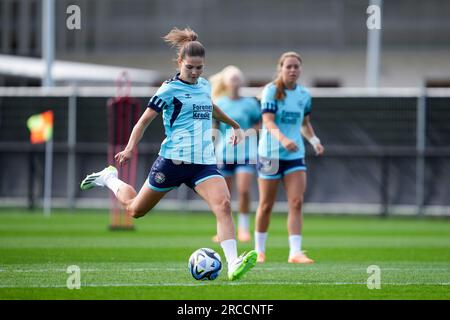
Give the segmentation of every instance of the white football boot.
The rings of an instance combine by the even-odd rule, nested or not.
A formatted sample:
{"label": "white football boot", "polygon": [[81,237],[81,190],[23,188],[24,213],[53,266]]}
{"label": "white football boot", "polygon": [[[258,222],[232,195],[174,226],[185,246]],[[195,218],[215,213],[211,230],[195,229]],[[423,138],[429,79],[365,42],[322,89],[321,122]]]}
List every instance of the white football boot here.
{"label": "white football boot", "polygon": [[87,175],[87,176],[81,183],[80,187],[82,190],[86,190],[91,189],[95,187],[103,187],[105,186],[105,182],[109,177],[113,176],[118,177],[118,173],[117,169],[113,166],[110,165],[101,171]]}

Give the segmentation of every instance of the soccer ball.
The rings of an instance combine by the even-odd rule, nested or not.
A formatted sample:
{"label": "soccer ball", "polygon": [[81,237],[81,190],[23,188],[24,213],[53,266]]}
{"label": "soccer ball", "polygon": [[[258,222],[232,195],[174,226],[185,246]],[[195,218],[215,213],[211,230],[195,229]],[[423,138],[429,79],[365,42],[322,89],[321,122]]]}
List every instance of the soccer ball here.
{"label": "soccer ball", "polygon": [[188,265],[191,275],[197,280],[212,280],[216,279],[219,275],[222,268],[222,264],[221,259],[219,254],[212,249],[208,248],[200,248],[191,254]]}

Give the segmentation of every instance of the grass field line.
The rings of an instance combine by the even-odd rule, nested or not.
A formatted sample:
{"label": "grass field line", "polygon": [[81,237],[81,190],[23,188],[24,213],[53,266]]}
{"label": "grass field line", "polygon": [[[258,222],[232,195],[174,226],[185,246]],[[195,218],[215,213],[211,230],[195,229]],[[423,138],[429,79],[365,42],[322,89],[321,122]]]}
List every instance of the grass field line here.
{"label": "grass field line", "polygon": [[[110,271],[119,272],[142,272],[161,271],[178,272],[186,270],[185,268],[142,268],[120,269],[113,268],[109,269],[95,269],[87,268],[89,269],[80,268],[80,272],[112,272]],[[450,272],[450,268],[381,268],[381,271],[403,271],[426,272]],[[43,273],[62,272],[66,272],[66,269],[12,269],[8,270],[0,270],[0,274],[3,273]],[[318,271],[318,270],[282,267],[279,268],[274,267],[270,268],[258,268],[253,271],[263,271],[302,271],[306,272],[313,271]],[[366,268],[346,268],[345,271],[355,271],[366,272]],[[330,268],[339,271],[343,271],[342,268]],[[323,271],[325,269],[320,269]]]}
{"label": "grass field line", "polygon": [[[160,271],[169,271],[178,272],[186,270],[186,268],[149,267],[147,268],[86,268],[80,267],[81,272],[137,272]],[[450,268],[435,268],[419,267],[397,268],[387,267],[385,268],[381,267],[381,271],[409,271],[422,272],[420,271],[429,272],[440,272],[445,271],[450,273]],[[31,273],[37,273],[66,272],[66,269],[62,268],[45,268],[41,269],[0,269],[0,272]],[[262,267],[258,266],[254,271],[317,271],[317,269],[300,269],[295,266],[291,267]],[[325,269],[332,269],[340,271],[344,270],[347,271],[358,271],[365,272],[367,267],[355,268],[334,267],[330,266]],[[319,269],[323,270],[324,268],[322,267]]]}
{"label": "grass field line", "polygon": [[[215,284],[206,282],[190,283],[192,282],[186,283],[99,283],[83,284],[79,287],[90,287],[94,288],[99,287],[186,287],[213,286],[238,286],[261,285],[273,285],[277,286],[281,285],[298,286],[334,286],[357,285],[367,285],[367,282],[291,282],[269,281],[259,281],[257,282],[223,282]],[[403,283],[399,282],[383,282],[380,286],[414,286],[418,285],[437,286],[450,286],[450,282],[407,282]],[[0,289],[15,288],[67,288],[67,285],[53,285],[29,285],[25,286],[21,285],[0,285]]]}

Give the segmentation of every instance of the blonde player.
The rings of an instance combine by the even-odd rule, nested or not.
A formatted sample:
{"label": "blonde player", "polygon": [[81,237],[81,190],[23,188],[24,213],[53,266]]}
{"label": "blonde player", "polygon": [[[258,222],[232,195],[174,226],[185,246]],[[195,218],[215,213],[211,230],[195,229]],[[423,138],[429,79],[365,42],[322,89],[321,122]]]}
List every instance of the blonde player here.
{"label": "blonde player", "polygon": [[[242,242],[247,242],[251,240],[250,231],[250,191],[253,178],[256,172],[257,148],[257,131],[260,126],[261,116],[260,105],[257,99],[253,97],[244,97],[240,95],[240,89],[244,83],[244,76],[241,70],[235,66],[229,66],[226,67],[220,72],[209,78],[212,85],[213,99],[216,104],[230,117],[238,123],[245,134],[245,140],[241,143],[234,146],[226,143],[232,134],[232,128],[227,124],[222,122],[219,126],[221,137],[216,146],[216,154],[219,162],[218,167],[225,179],[231,194],[232,191],[233,177],[236,183],[238,202],[238,240]],[[212,239],[218,241],[217,236]]]}
{"label": "blonde player", "polygon": [[311,107],[311,97],[308,91],[297,83],[301,72],[302,62],[300,55],[294,52],[286,52],[280,57],[278,65],[278,76],[274,81],[266,85],[262,94],[261,106],[262,110],[263,127],[258,147],[258,166],[259,204],[256,215],[255,232],[255,248],[258,253],[257,262],[264,262],[270,217],[276,197],[279,182],[282,181],[286,191],[289,209],[287,225],[289,236],[289,251],[288,263],[311,263],[315,262],[302,252],[302,211],[303,199],[306,187],[306,175],[305,150],[302,135],[306,138],[313,147],[317,155],[323,154],[324,148],[319,139],[315,134],[310,121]]}

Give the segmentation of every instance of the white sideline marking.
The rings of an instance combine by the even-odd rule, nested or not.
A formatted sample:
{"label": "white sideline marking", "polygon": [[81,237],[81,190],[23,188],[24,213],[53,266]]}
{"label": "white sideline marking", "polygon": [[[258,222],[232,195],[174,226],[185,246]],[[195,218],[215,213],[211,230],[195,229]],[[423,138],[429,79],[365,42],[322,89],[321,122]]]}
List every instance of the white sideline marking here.
{"label": "white sideline marking", "polygon": [[[304,285],[327,286],[354,285],[367,285],[366,282],[290,282],[229,282],[231,283],[209,284],[213,286],[226,286],[230,285],[234,286],[251,285]],[[206,281],[204,284],[200,283],[127,283],[117,284],[111,283],[85,284],[81,284],[81,287],[153,287],[170,287],[174,286],[187,287],[208,285]],[[66,288],[66,285],[31,285],[27,286],[15,285],[0,285],[0,288]],[[434,283],[424,283],[416,282],[404,283],[388,282],[381,285],[403,286],[418,285],[432,285],[449,286],[450,282]]]}
{"label": "white sideline marking", "polygon": [[[126,268],[118,269],[112,268],[108,269],[94,268],[81,268],[81,272],[106,272],[110,271],[119,272],[136,272],[159,271],[172,271],[177,272],[185,270],[185,268],[175,268],[153,267],[149,267],[147,268]],[[3,269],[0,269],[0,272],[34,273],[55,272],[66,272],[66,269],[62,268],[46,268],[44,269],[11,269],[7,270]],[[381,267],[381,271],[414,271],[418,272],[423,271],[446,271],[450,272],[450,268],[411,268],[413,267],[405,268],[398,268]],[[295,266],[291,267],[262,267],[258,266],[252,271],[275,271],[279,270],[290,271],[302,271],[306,272],[311,271],[320,271],[322,269],[300,269]],[[366,267],[356,268],[348,268],[342,267],[338,268],[335,266],[330,266],[330,268],[339,272],[346,271],[357,271],[366,272]]]}
{"label": "white sideline marking", "polygon": [[[81,268],[81,272],[105,272],[109,271],[118,272],[135,272],[158,271],[179,271],[186,270],[183,268],[165,268],[151,267],[149,268],[133,268],[115,269],[113,268],[109,269],[89,268]],[[16,269],[4,270],[0,270],[0,272],[11,272],[24,273],[55,272],[66,272],[66,269],[60,268],[56,268],[54,269]]]}

